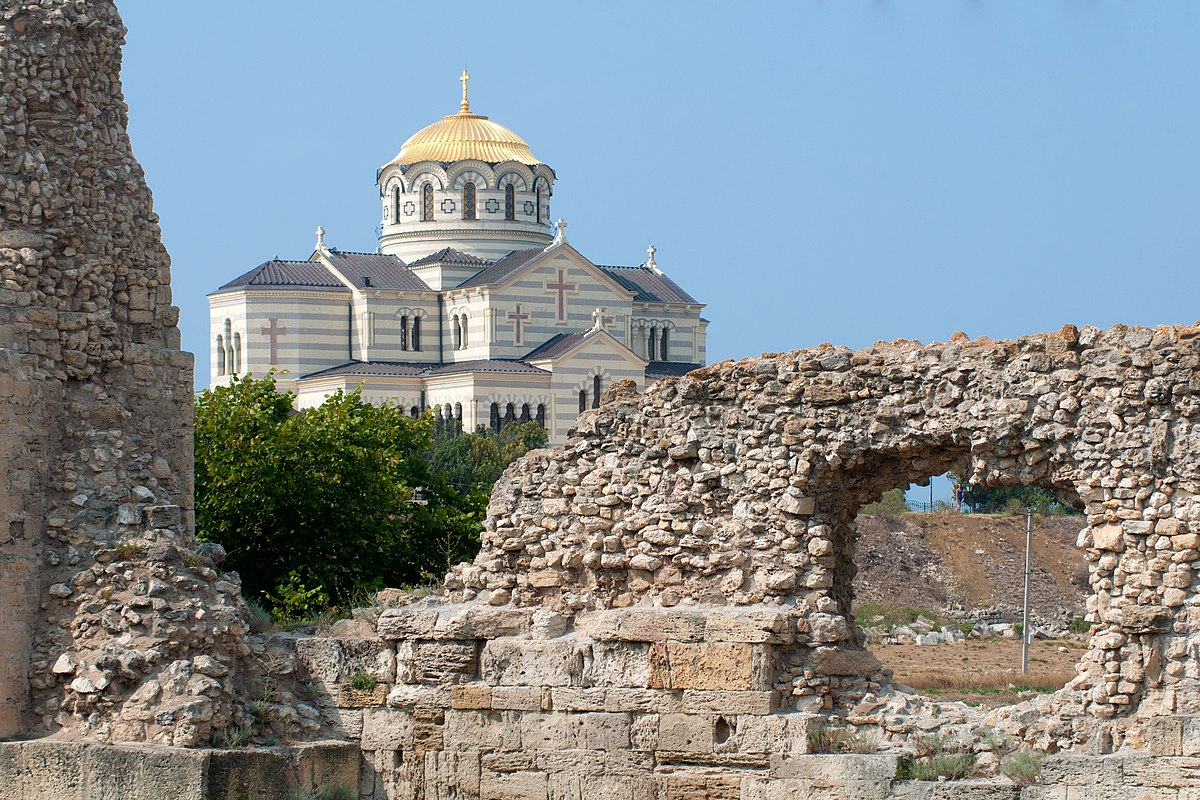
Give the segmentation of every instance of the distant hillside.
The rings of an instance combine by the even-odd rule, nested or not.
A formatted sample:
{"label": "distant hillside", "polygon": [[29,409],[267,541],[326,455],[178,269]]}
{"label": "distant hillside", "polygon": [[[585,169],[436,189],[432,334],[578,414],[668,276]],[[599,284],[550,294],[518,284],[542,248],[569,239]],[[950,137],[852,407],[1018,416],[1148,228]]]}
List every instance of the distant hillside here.
{"label": "distant hillside", "polygon": [[[894,605],[950,610],[960,607],[969,615],[988,610],[1017,611],[1022,605],[1025,527],[1025,516],[971,515],[942,511],[931,513],[907,513],[894,516],[859,516],[858,521],[855,592],[857,602],[872,600]],[[1047,620],[1065,620],[1082,614],[1087,594],[1087,560],[1074,542],[1085,521],[1079,516],[1035,517],[1033,540],[1032,606],[1036,617]]]}

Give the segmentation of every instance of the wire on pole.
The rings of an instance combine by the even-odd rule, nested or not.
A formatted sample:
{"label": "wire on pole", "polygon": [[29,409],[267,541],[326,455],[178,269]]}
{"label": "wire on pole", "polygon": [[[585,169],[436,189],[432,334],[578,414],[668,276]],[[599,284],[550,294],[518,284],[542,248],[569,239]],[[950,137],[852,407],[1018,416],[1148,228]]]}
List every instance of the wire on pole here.
{"label": "wire on pole", "polygon": [[1029,654],[1029,647],[1032,636],[1030,620],[1030,583],[1032,556],[1032,508],[1027,508],[1024,581],[1024,590],[1021,657],[1021,670],[1023,674],[1028,674]]}

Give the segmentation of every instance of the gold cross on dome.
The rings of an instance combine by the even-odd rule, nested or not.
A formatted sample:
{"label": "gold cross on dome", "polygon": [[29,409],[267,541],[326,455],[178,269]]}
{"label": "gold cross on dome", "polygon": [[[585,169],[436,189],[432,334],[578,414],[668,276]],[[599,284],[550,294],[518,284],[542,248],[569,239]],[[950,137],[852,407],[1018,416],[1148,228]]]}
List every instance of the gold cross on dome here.
{"label": "gold cross on dome", "polygon": [[460,108],[462,112],[469,112],[468,87],[468,83],[471,77],[466,69],[464,69],[459,79],[462,84],[462,99]]}

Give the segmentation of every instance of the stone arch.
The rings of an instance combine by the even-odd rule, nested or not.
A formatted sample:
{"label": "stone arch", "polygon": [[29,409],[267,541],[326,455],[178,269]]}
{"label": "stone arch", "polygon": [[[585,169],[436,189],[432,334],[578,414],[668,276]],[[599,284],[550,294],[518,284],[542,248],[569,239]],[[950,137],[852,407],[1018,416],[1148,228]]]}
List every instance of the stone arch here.
{"label": "stone arch", "polygon": [[525,192],[529,191],[534,177],[532,172],[526,165],[513,161],[506,161],[496,166],[495,171],[496,176],[495,187],[501,188],[508,183],[513,183],[518,191]]}
{"label": "stone arch", "polygon": [[[510,602],[572,612],[635,605],[693,604],[780,609],[800,625],[786,680],[836,702],[852,702],[886,677],[862,644],[849,614],[854,511],[864,499],[915,476],[954,466],[980,485],[1046,485],[1088,514],[1080,540],[1091,562],[1090,647],[1066,693],[1094,718],[1125,715],[1142,706],[1189,714],[1200,709],[1200,694],[1186,689],[1186,676],[1200,673],[1190,650],[1188,606],[1198,599],[1191,578],[1200,550],[1200,465],[1190,454],[1200,450],[1200,349],[1195,328],[1065,328],[1057,332],[1001,342],[957,336],[947,344],[883,343],[858,352],[830,346],[709,367],[653,386],[643,395],[619,396],[574,423],[565,458],[534,452],[515,464],[496,487],[480,557],[446,577],[451,594],[470,598],[496,585],[513,586]],[[554,580],[526,581],[520,577],[549,546],[534,524],[551,505],[565,509],[550,540],[565,566]],[[603,507],[621,544],[613,552],[592,550],[593,508]],[[645,523],[649,509],[673,508],[671,533]],[[557,474],[572,474],[571,485],[542,480],[553,457]],[[650,481],[648,495],[631,476]],[[530,552],[513,547],[525,535]]]}
{"label": "stone arch", "polygon": [[448,183],[451,189],[459,192],[467,181],[475,181],[478,190],[490,189],[496,186],[496,179],[495,172],[484,162],[472,160],[467,160],[456,163],[447,170]]}
{"label": "stone arch", "polygon": [[430,161],[423,161],[413,165],[405,172],[405,179],[408,180],[410,186],[416,186],[429,181],[434,185],[435,191],[443,191],[449,186],[450,180],[446,171],[440,164]]}

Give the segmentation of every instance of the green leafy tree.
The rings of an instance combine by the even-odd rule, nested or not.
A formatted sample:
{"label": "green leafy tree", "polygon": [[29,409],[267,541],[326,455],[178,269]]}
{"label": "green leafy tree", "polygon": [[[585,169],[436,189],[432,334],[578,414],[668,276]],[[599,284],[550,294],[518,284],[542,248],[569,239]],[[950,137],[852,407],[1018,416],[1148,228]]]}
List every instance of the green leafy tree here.
{"label": "green leafy tree", "polygon": [[362,401],[359,391],[334,394],[318,408],[292,413],[292,395],[277,392],[273,376],[262,379],[235,378],[229,386],[206,391],[196,401],[196,487],[197,525],[202,538],[221,543],[229,553],[227,565],[242,574],[245,591],[277,610],[292,612],[324,602],[346,604],[362,590],[415,582],[427,577],[431,535],[436,536],[435,520],[445,511],[433,503],[414,502],[415,490],[429,479],[421,453],[429,446],[431,425],[429,417],[414,420],[392,405],[375,406]]}
{"label": "green leafy tree", "polygon": [[484,429],[466,435],[451,427],[435,429],[433,413],[414,420],[396,406],[366,404],[358,391],[331,395],[320,407],[294,413],[292,394],[278,392],[273,374],[261,379],[235,377],[228,386],[205,391],[197,398],[195,435],[197,527],[201,538],[222,544],[228,552],[227,566],[241,574],[245,593],[282,617],[299,618],[327,605],[346,607],[363,591],[439,580],[450,565],[475,557],[480,531],[493,484],[512,460],[547,441],[545,432],[535,423],[508,425],[500,434]]}
{"label": "green leafy tree", "polygon": [[472,433],[462,433],[452,428],[437,432],[424,456],[431,476],[430,487],[431,494],[441,499],[440,507],[449,510],[438,519],[444,533],[441,551],[436,554],[439,563],[446,567],[475,556],[480,546],[479,536],[493,486],[510,463],[530,450],[546,445],[548,435],[536,422],[508,424],[498,433],[481,425]]}

